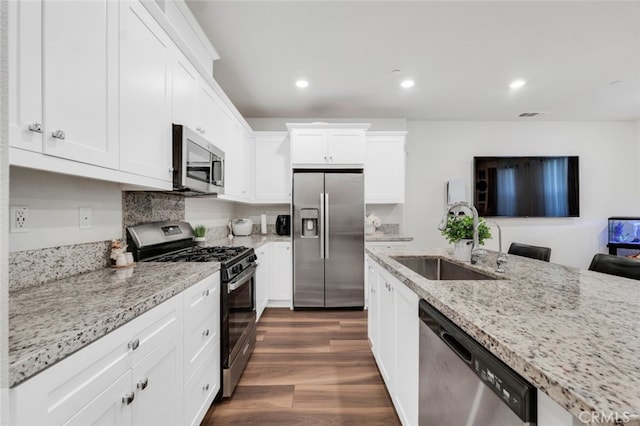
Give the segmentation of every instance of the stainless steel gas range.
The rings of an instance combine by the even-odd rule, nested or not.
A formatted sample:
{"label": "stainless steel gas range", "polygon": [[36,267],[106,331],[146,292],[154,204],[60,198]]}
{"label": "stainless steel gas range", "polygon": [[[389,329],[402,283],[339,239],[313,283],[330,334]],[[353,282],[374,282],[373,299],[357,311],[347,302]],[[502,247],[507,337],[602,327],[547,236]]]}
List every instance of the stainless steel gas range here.
{"label": "stainless steel gas range", "polygon": [[255,275],[257,257],[252,248],[242,247],[207,247],[195,246],[193,240],[194,233],[190,223],[179,221],[167,221],[142,224],[127,228],[127,243],[136,261],[147,262],[197,262],[218,261],[221,265],[221,304],[220,315],[222,386],[222,397],[231,396],[254,349],[256,340]]}

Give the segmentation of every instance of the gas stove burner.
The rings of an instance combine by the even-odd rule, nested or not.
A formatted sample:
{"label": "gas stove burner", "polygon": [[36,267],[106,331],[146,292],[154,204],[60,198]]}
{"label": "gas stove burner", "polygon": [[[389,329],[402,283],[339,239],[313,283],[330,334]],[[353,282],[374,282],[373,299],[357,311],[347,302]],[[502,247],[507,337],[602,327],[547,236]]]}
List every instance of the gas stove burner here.
{"label": "gas stove burner", "polygon": [[153,259],[154,261],[163,262],[206,262],[211,261],[226,262],[232,260],[237,257],[251,252],[251,249],[244,247],[228,247],[220,246],[206,247],[194,246],[179,251],[165,254]]}

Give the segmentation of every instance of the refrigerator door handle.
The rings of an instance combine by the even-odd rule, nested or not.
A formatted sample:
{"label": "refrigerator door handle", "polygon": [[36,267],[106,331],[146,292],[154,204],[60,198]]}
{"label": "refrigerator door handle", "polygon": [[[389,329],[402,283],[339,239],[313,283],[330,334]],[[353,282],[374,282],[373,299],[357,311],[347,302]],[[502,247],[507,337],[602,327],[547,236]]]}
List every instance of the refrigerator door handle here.
{"label": "refrigerator door handle", "polygon": [[319,220],[318,229],[320,240],[320,258],[324,260],[324,236],[325,238],[324,231],[324,202],[325,196],[324,198],[325,193],[320,193],[320,216]]}
{"label": "refrigerator door handle", "polygon": [[326,237],[325,244],[325,259],[329,259],[329,221],[330,216],[329,203],[329,193],[325,193],[325,207],[326,211],[325,230]]}

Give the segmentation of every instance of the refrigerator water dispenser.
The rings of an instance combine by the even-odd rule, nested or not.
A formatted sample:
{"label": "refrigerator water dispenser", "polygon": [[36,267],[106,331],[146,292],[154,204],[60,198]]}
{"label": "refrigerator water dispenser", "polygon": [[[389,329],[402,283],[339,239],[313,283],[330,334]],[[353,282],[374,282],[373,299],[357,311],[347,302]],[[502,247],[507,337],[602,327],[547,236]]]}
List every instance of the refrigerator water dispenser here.
{"label": "refrigerator water dispenser", "polygon": [[301,238],[318,238],[318,221],[319,213],[318,209],[312,209],[306,208],[300,210],[301,214],[300,214],[302,222],[302,233]]}

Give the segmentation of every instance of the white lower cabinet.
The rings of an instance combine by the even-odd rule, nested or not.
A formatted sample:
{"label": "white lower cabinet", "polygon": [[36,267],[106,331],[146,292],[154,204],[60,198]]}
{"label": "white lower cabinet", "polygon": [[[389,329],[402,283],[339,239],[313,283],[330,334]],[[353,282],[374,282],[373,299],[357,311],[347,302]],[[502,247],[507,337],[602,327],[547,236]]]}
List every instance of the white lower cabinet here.
{"label": "white lower cabinet", "polygon": [[272,242],[270,245],[270,253],[269,257],[270,261],[269,272],[269,306],[278,307],[291,307],[292,299],[292,257],[291,242]]}
{"label": "white lower cabinet", "polygon": [[[68,421],[63,424],[66,426],[84,426],[88,425],[103,426],[109,426],[114,425],[125,426],[131,424],[131,404],[127,404],[122,401],[123,396],[130,392],[131,386],[131,373],[129,372],[118,379],[77,414]],[[40,424],[49,424],[47,423],[37,423]]]}
{"label": "white lower cabinet", "polygon": [[[180,425],[186,417],[191,420],[189,424],[199,424],[220,388],[219,317],[219,272],[175,296],[10,390],[11,425]],[[183,336],[192,325],[200,331],[203,326],[201,317],[211,314],[213,325],[205,325],[210,334],[201,338],[200,345],[187,345],[188,338]],[[207,390],[193,394],[192,388],[196,382]],[[195,360],[196,365],[191,368],[187,358]],[[189,404],[185,403],[185,395],[189,395]],[[194,351],[203,356],[193,356]]]}
{"label": "white lower cabinet", "polygon": [[184,389],[183,403],[184,409],[184,420],[182,424],[192,426],[199,425],[204,417],[217,393],[220,388],[220,344],[218,343],[205,353],[205,356],[200,365],[191,378],[186,383]]}
{"label": "white lower cabinet", "polygon": [[419,333],[418,296],[368,256],[366,260],[366,274],[369,291],[368,321],[369,325],[368,331],[373,353],[399,417],[403,425],[418,425],[418,407]]}
{"label": "white lower cabinet", "polygon": [[135,399],[131,404],[132,408],[132,424],[138,426],[179,425],[182,418],[182,408],[179,402],[181,400],[183,383],[182,354],[183,349],[182,340],[182,330],[178,330],[156,347],[149,355],[133,366],[132,371]]}
{"label": "white lower cabinet", "polygon": [[258,267],[256,273],[255,303],[256,305],[256,321],[259,320],[269,300],[269,285],[271,265],[270,256],[271,248],[271,244],[266,244],[256,249]]}

